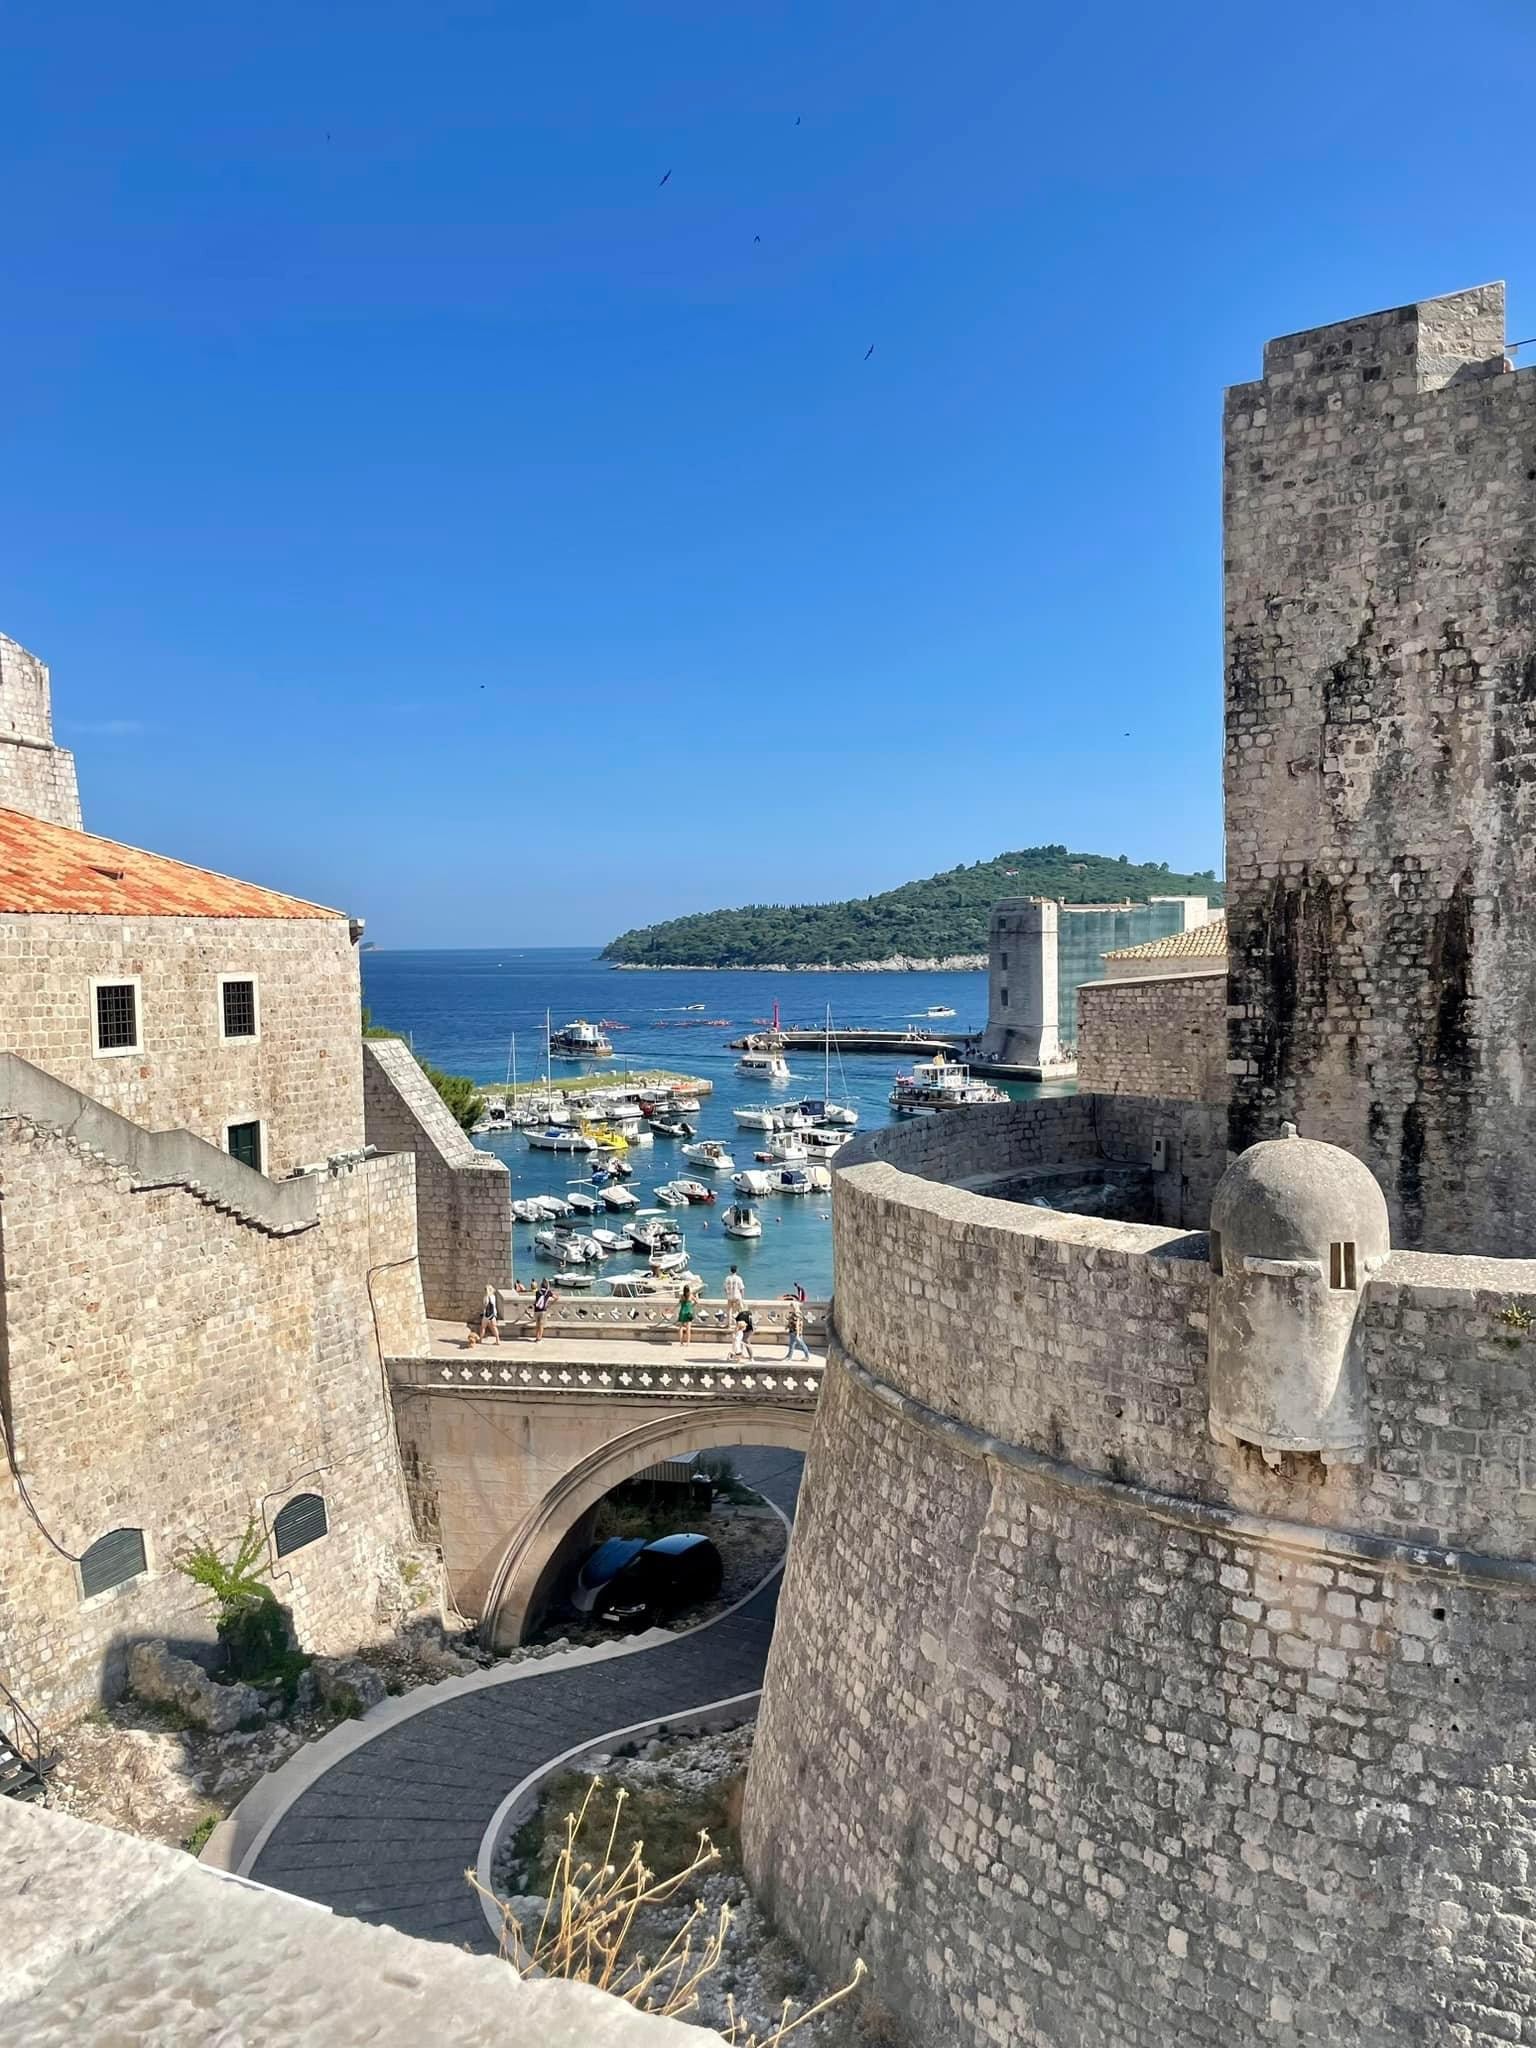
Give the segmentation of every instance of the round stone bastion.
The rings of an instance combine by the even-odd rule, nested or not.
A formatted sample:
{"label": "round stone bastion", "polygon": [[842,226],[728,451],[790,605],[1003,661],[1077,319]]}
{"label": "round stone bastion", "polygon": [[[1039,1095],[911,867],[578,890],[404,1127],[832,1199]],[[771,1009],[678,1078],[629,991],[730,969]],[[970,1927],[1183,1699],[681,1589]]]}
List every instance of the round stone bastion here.
{"label": "round stone bastion", "polygon": [[[1218,2048],[1490,2048],[1536,2035],[1536,1263],[1392,1252],[1381,1210],[1351,1163],[1321,1147],[1230,1165],[1201,1106],[1077,1096],[948,1114],[872,1134],[845,1148],[835,1175],[836,1323],[765,1685],[743,1823],[747,1871],[764,1905],[831,1979],[864,1957],[877,1995],[923,2048],[1169,2048],[1195,2042]],[[1102,1175],[1142,1181],[1148,1223],[1038,1207],[1038,1189]]]}

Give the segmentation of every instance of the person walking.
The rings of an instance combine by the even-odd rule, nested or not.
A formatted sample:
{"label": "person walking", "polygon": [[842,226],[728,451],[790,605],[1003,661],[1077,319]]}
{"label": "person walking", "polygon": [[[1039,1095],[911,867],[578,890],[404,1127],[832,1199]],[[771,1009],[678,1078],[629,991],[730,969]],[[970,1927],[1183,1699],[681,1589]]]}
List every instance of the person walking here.
{"label": "person walking", "polygon": [[793,1358],[797,1352],[809,1362],[811,1355],[804,1338],[804,1309],[800,1298],[792,1297],[787,1306],[785,1327],[788,1340],[785,1359]]}
{"label": "person walking", "polygon": [[554,1289],[548,1281],[541,1279],[533,1297],[534,1325],[534,1342],[541,1342],[543,1338],[545,1317],[549,1309],[557,1299]]}
{"label": "person walking", "polygon": [[684,1284],[680,1297],[677,1317],[679,1346],[685,1348],[691,1343],[691,1333],[695,1315],[695,1307],[690,1286]]}
{"label": "person walking", "polygon": [[755,1326],[750,1309],[744,1303],[735,1316],[735,1337],[732,1354],[733,1358],[744,1358],[749,1362],[756,1362],[750,1345]]}
{"label": "person walking", "polygon": [[483,1342],[487,1337],[500,1343],[499,1316],[499,1303],[496,1289],[492,1283],[487,1283],[479,1324],[479,1337]]}
{"label": "person walking", "polygon": [[736,1265],[732,1264],[724,1284],[724,1297],[728,1315],[733,1319],[745,1302],[745,1286]]}

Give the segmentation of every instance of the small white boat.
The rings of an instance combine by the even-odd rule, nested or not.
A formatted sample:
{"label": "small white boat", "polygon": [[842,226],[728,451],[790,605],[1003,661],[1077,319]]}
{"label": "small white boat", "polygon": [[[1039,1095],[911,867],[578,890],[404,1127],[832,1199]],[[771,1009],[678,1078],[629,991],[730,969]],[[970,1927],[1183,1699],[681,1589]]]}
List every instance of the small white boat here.
{"label": "small white boat", "polygon": [[656,1201],[665,1207],[671,1208],[687,1206],[688,1196],[671,1183],[665,1183],[658,1186],[655,1192]]}
{"label": "small white boat", "polygon": [[663,1276],[644,1271],[616,1276],[608,1281],[609,1295],[619,1298],[647,1298],[677,1301],[685,1285],[690,1288],[696,1301],[701,1296],[703,1284],[700,1276],[687,1270]]}
{"label": "small white boat", "polygon": [[808,1155],[804,1141],[798,1133],[782,1132],[771,1137],[765,1149],[766,1158],[775,1163],[800,1163],[805,1161]]}
{"label": "small white boat", "polygon": [[696,1166],[715,1172],[735,1172],[735,1163],[724,1146],[717,1141],[703,1140],[682,1146],[682,1155]]}
{"label": "small white boat", "polygon": [[689,1117],[697,1115],[700,1109],[700,1102],[696,1096],[689,1094],[681,1094],[674,1092],[671,1098],[671,1108],[674,1115],[681,1117]]}
{"label": "small white boat", "polygon": [[527,1128],[523,1135],[531,1148],[563,1153],[587,1153],[596,1150],[596,1141],[581,1131],[551,1124],[541,1128]]}
{"label": "small white boat", "polygon": [[860,1112],[852,1106],[825,1098],[807,1098],[797,1106],[809,1125],[835,1127],[847,1130],[857,1126]]}
{"label": "small white boat", "polygon": [[936,1005],[928,1008],[923,1014],[931,1018],[945,1018],[952,1017],[957,1013],[953,1007],[944,1005]]}
{"label": "small white boat", "polygon": [[789,1165],[777,1170],[775,1192],[786,1195],[806,1195],[814,1192],[809,1173],[805,1168]]}
{"label": "small white boat", "polygon": [[800,1141],[806,1149],[808,1155],[824,1158],[832,1156],[848,1142],[850,1136],[846,1131],[813,1129],[800,1133]]}
{"label": "small white boat", "polygon": [[652,1253],[649,1262],[649,1272],[654,1275],[669,1275],[687,1270],[687,1252],[683,1247],[660,1249]]}
{"label": "small white boat", "polygon": [[735,1174],[733,1185],[739,1195],[763,1197],[776,1191],[778,1178],[777,1174],[761,1169],[746,1169]]}
{"label": "small white boat", "polygon": [[790,1078],[790,1070],[782,1052],[777,1050],[750,1050],[742,1053],[736,1065],[736,1071],[744,1077],[767,1081],[772,1084],[786,1084]]}
{"label": "small white boat", "polygon": [[745,1128],[773,1131],[782,1128],[785,1112],[777,1106],[764,1104],[744,1106],[734,1109],[732,1113],[736,1122]]}
{"label": "small white boat", "polygon": [[727,1206],[721,1217],[721,1229],[728,1235],[734,1238],[752,1239],[762,1237],[762,1222],[756,1211],[749,1204],[737,1202]]}
{"label": "small white boat", "polygon": [[631,1249],[626,1236],[616,1231],[602,1227],[594,1227],[588,1234],[603,1253],[611,1255]]}
{"label": "small white boat", "polygon": [[563,1218],[575,1214],[575,1204],[570,1200],[557,1194],[549,1193],[537,1198],[545,1214],[554,1218]]}
{"label": "small white boat", "polygon": [[515,1220],[526,1224],[544,1220],[544,1211],[533,1198],[522,1198],[511,1202],[511,1209]]}
{"label": "small white boat", "polygon": [[680,1234],[665,1218],[656,1214],[642,1211],[636,1214],[625,1226],[625,1237],[632,1246],[648,1254],[668,1239],[681,1244]]}
{"label": "small white boat", "polygon": [[569,1208],[582,1215],[590,1215],[598,1213],[600,1204],[596,1196],[585,1186],[574,1184],[566,1198]]}
{"label": "small white boat", "polygon": [[694,1204],[713,1204],[716,1200],[716,1194],[713,1188],[702,1182],[694,1179],[683,1178],[675,1180],[670,1184],[674,1190],[682,1194],[686,1202]]}
{"label": "small white boat", "polygon": [[569,1232],[551,1228],[537,1230],[534,1240],[536,1250],[539,1255],[563,1265],[582,1265],[597,1256],[596,1246],[589,1247],[588,1241]]}
{"label": "small white boat", "polygon": [[820,1164],[811,1164],[804,1170],[812,1192],[820,1194],[831,1192],[832,1178],[829,1168]]}
{"label": "small white boat", "polygon": [[601,1198],[606,1208],[611,1211],[629,1211],[638,1208],[638,1197],[629,1189],[622,1185],[611,1185],[602,1190]]}

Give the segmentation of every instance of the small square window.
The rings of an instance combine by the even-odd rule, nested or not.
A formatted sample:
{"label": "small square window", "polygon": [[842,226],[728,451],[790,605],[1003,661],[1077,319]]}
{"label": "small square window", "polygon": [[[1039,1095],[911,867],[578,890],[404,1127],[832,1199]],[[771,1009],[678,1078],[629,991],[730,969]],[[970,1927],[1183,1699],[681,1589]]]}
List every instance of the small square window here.
{"label": "small square window", "polygon": [[1334,1242],[1330,1246],[1330,1288],[1342,1291],[1353,1291],[1356,1287],[1356,1244],[1351,1242]]}
{"label": "small square window", "polygon": [[139,1049],[138,983],[132,980],[116,982],[99,981],[93,984],[95,1046],[98,1053],[129,1052]]}
{"label": "small square window", "polygon": [[1009,995],[1007,987],[1005,986],[1000,988],[1000,1007],[1009,1007]]}
{"label": "small square window", "polygon": [[221,977],[220,990],[222,1035],[225,1040],[253,1039],[258,1035],[256,988],[255,980],[248,978]]}
{"label": "small square window", "polygon": [[1008,967],[1008,955],[1006,951],[1002,951],[1000,957],[1000,963],[1002,971],[1006,971]]}
{"label": "small square window", "polygon": [[259,1173],[263,1170],[261,1125],[259,1119],[227,1126],[226,1135],[227,1150],[232,1157]]}

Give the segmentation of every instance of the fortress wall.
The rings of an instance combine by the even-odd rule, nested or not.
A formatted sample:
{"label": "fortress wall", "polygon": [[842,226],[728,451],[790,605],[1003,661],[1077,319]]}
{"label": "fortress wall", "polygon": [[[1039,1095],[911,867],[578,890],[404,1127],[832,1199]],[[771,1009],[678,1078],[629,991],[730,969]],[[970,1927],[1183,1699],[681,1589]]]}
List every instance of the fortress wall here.
{"label": "fortress wall", "polygon": [[[13,1119],[0,1123],[5,1351],[0,1357],[0,1410],[27,1496],[0,1462],[0,1674],[37,1717],[53,1723],[120,1689],[127,1643],[155,1635],[199,1645],[213,1639],[206,1599],[173,1567],[176,1552],[205,1535],[227,1552],[253,1516],[263,1528],[294,1493],[316,1491],[327,1501],[328,1534],[272,1564],[272,1588],[291,1611],[302,1648],[341,1652],[379,1635],[401,1590],[395,1563],[414,1550],[379,1351],[422,1352],[428,1343],[415,1258],[414,1162],[407,1156],[366,1160],[320,1180],[317,1226],[279,1238],[218,1212],[182,1187],[138,1191],[121,1171],[57,1134]],[[84,1599],[75,1557],[119,1526],[143,1530],[149,1569],[120,1587]]]}
{"label": "fortress wall", "polygon": [[74,755],[53,744],[50,677],[47,665],[10,638],[0,633],[0,806],[79,830],[82,821]]}
{"label": "fortress wall", "polygon": [[1128,975],[1078,988],[1078,1085],[1085,1093],[1172,1097],[1216,1103],[1227,1100],[1227,979],[1224,965],[1214,970],[1132,978]]}
{"label": "fortress wall", "polygon": [[[1406,2038],[1457,2048],[1536,2037],[1536,1988],[1525,1965],[1536,1913],[1525,1875],[1536,1845],[1536,1713],[1523,1674],[1536,1648],[1535,1506],[1528,1453],[1536,1410],[1536,1263],[1395,1256],[1370,1280],[1361,1314],[1373,1442],[1361,1466],[1287,1456],[1273,1472],[1252,1448],[1215,1443],[1207,1433],[1204,1238],[1035,1210],[925,1181],[903,1168],[925,1156],[1004,1158],[1017,1148],[1000,1111],[992,1129],[881,1132],[835,1178],[837,1328],[773,1647],[744,1823],[748,1867],[769,1908],[830,1972],[864,1952],[882,1996],[926,2043],[1052,2048],[1165,2048],[1168,2040],[1273,2048],[1396,2048]],[[1021,1105],[1036,1140],[1047,1104]]]}

